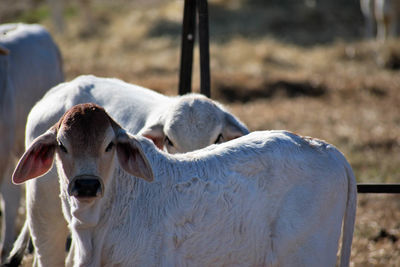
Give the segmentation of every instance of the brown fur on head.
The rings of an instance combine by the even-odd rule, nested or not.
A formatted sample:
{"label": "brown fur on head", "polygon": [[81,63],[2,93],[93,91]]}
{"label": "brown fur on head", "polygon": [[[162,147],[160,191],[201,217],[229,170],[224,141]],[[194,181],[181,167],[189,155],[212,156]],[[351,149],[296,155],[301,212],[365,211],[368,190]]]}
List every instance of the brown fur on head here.
{"label": "brown fur on head", "polygon": [[62,135],[73,144],[79,154],[81,149],[89,147],[96,148],[99,144],[99,140],[104,140],[105,131],[107,127],[111,126],[116,133],[121,128],[106,112],[101,106],[91,103],[87,103],[83,104],[80,104],[73,107],[66,112],[54,126],[54,129],[57,133],[62,131]]}

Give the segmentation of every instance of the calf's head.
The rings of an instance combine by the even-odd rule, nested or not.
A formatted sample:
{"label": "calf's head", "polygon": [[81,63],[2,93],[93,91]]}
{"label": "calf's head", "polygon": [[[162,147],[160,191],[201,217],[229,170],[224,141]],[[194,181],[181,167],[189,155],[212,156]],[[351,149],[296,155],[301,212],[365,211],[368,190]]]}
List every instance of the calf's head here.
{"label": "calf's head", "polygon": [[128,135],[101,107],[91,103],[76,105],[66,112],[61,119],[46,132],[34,140],[20,160],[13,174],[13,182],[19,184],[42,175],[49,171],[52,166],[55,157],[61,185],[70,195],[81,201],[89,201],[102,196],[106,186],[114,173],[115,153],[121,165],[125,170],[134,175],[151,181],[153,177],[152,171],[138,143],[134,147],[127,141]]}
{"label": "calf's head", "polygon": [[158,119],[149,120],[139,134],[151,139],[159,148],[171,153],[182,153],[206,147],[212,144],[225,142],[244,135],[249,132],[245,125],[238,120],[235,116],[228,112],[218,103],[202,95],[196,94],[187,94],[187,95],[176,97],[174,104],[168,107]]}

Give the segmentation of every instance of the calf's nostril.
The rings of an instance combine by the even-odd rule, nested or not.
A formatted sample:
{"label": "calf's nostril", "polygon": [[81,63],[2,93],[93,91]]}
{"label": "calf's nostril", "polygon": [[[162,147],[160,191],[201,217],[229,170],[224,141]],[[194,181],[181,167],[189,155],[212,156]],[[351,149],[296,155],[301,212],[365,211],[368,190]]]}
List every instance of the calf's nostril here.
{"label": "calf's nostril", "polygon": [[102,194],[103,190],[102,185],[99,179],[85,178],[80,178],[72,181],[69,187],[69,195],[76,197],[97,197],[102,196]]}

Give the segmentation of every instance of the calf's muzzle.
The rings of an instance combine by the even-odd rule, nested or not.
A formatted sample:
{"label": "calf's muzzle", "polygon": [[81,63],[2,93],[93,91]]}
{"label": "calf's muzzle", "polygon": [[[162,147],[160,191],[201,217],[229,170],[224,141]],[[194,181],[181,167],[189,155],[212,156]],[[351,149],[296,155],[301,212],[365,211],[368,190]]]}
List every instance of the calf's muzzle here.
{"label": "calf's muzzle", "polygon": [[89,198],[102,197],[104,192],[104,186],[101,178],[97,176],[91,175],[78,175],[80,176],[75,176],[70,182],[68,186],[68,194],[71,196],[78,198]]}

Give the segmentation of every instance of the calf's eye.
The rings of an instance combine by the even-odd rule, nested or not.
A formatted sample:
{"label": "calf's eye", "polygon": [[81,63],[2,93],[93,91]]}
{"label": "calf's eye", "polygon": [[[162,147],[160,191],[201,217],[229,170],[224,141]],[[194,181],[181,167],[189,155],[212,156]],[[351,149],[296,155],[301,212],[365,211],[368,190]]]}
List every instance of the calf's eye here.
{"label": "calf's eye", "polygon": [[105,152],[107,152],[111,151],[114,146],[114,143],[112,142],[111,141],[107,147],[106,146]]}
{"label": "calf's eye", "polygon": [[67,149],[65,147],[62,143],[62,142],[59,141],[58,145],[60,150],[65,153],[68,153]]}
{"label": "calf's eye", "polygon": [[166,136],[165,140],[165,144],[169,146],[173,147],[174,145],[170,139]]}
{"label": "calf's eye", "polygon": [[214,143],[214,144],[218,144],[223,142],[223,138],[222,134],[219,134],[215,142]]}

